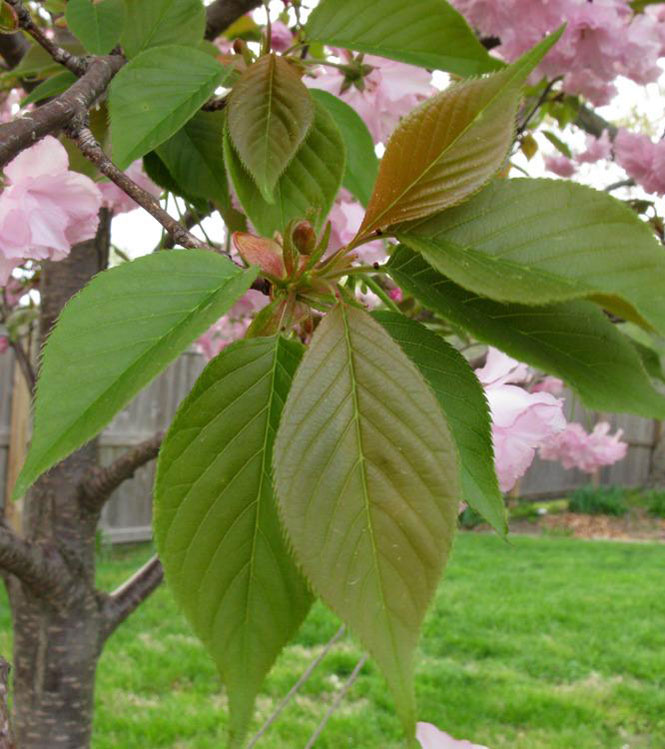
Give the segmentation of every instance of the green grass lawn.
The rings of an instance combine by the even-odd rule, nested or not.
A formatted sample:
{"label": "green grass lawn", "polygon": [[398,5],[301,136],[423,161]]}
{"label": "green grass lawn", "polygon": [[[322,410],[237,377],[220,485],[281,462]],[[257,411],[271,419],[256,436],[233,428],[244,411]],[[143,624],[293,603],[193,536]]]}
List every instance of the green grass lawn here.
{"label": "green grass lawn", "polygon": [[[418,656],[417,685],[421,719],[431,721],[459,738],[466,737],[495,749],[665,748],[665,546],[579,541],[562,538],[514,538],[511,546],[492,536],[464,534],[457,538],[453,557],[429,615]],[[167,589],[161,588],[111,639],[100,663],[93,749],[219,749],[224,746],[225,700],[215,670],[174,605]],[[400,732],[383,681],[372,663],[368,664],[317,744],[320,749],[401,749]],[[259,745],[268,749],[301,749],[362,653],[349,636],[338,644]],[[293,645],[281,656],[258,701],[257,727],[338,627],[336,619],[317,604]],[[115,552],[100,563],[100,585],[110,589],[151,553],[147,548]],[[9,621],[4,598],[0,617],[0,652],[8,652]]]}

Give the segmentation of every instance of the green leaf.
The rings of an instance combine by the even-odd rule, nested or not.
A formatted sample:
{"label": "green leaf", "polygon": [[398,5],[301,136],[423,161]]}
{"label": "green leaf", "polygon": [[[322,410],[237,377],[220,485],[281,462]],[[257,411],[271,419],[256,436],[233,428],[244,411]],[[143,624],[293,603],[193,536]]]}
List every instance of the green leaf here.
{"label": "green leaf", "polygon": [[365,123],[352,108],[339,98],[325,91],[311,88],[310,93],[314,100],[325,108],[336,122],[346,146],[346,167],[342,183],[345,188],[364,205],[368,203],[378,174],[379,162],[374,149],[374,143]]}
{"label": "green leaf", "polygon": [[244,271],[217,254],[201,250],[187,250],[149,255],[100,273],[66,305],[44,348],[34,408],[34,428],[31,446],[13,495],[20,498],[39,475],[96,435],[133,397],[226,311],[249,287],[256,276],[256,268]]}
{"label": "green leaf", "polygon": [[375,188],[357,236],[368,237],[373,231],[406,221],[421,218],[461,202],[482,187],[503,164],[514,136],[516,114],[524,81],[560,36],[561,30],[547,38],[512,65],[499,72],[483,78],[461,82],[430,98],[404,118],[392,134],[381,162]]}
{"label": "green leaf", "polygon": [[423,325],[401,314],[387,311],[377,311],[372,315],[389,333],[416,366],[432,389],[446,419],[458,448],[461,470],[462,499],[483,515],[500,534],[505,535],[508,530],[505,505],[495,472],[490,413],[483,388],[465,358],[440,336],[429,330]]}
{"label": "green leaf", "polygon": [[223,154],[224,112],[208,112],[200,111],[180,130],[170,139],[157,148],[158,155],[168,169],[172,177],[185,193],[207,201],[212,199],[227,216],[232,208]]}
{"label": "green leaf", "polygon": [[355,0],[322,0],[310,15],[306,28],[306,39],[377,55],[424,67],[444,70],[463,76],[475,75],[498,69],[503,65],[488,53],[469,26],[463,16],[444,0],[363,0],[361,5]]}
{"label": "green leaf", "polygon": [[183,198],[198,212],[203,216],[208,210],[208,201],[189,194],[175,181],[166,165],[159,156],[156,151],[151,151],[143,156],[143,167],[145,172],[150,179],[165,190]]}
{"label": "green leaf", "polygon": [[251,717],[255,696],[280,651],[296,632],[311,605],[311,597],[306,584],[292,560],[279,523],[272,486],[271,460],[275,431],[304,347],[281,338],[257,338],[233,343],[209,364],[180,408],[160,450],[155,489],[155,532],[158,550],[170,588],[197,633],[216,662],[228,692],[231,716],[231,745],[240,747]]}
{"label": "green leaf", "polygon": [[397,709],[408,736],[414,736],[413,656],[424,614],[439,581],[455,530],[458,496],[457,453],[436,400],[415,366],[379,324],[360,309],[338,305],[320,324],[298,370],[283,413],[275,445],[274,469],[279,508],[297,560],[315,591],[351,628],[380,666],[395,697]]}
{"label": "green leaf", "polygon": [[303,142],[314,120],[314,107],[308,90],[304,85],[294,67],[284,58],[271,53],[261,57],[244,72],[233,88],[228,101],[228,131],[237,154],[258,187],[264,200],[270,203],[274,202],[274,193],[277,181],[284,172]]}
{"label": "green leaf", "polygon": [[571,160],[573,157],[571,150],[568,145],[564,142],[554,133],[550,131],[542,131],[542,133],[558,151]]}
{"label": "green leaf", "polygon": [[289,221],[295,218],[307,218],[319,229],[330,210],[341,184],[345,166],[345,147],[340,132],[331,116],[322,105],[315,103],[315,119],[307,137],[275,187],[273,204],[266,202],[249,174],[243,166],[227,134],[224,140],[224,149],[226,165],[238,198],[252,223],[262,235],[271,236],[276,231],[283,232]]}
{"label": "green leaf", "polygon": [[562,378],[577,391],[589,408],[604,411],[630,411],[649,418],[662,418],[665,413],[665,398],[655,391],[633,346],[593,303],[578,300],[545,306],[506,304],[483,298],[458,286],[432,268],[420,255],[400,246],[389,262],[388,270],[398,284],[418,298],[423,304],[451,322],[467,330],[478,340],[495,346],[517,359]]}
{"label": "green leaf", "polygon": [[231,72],[208,55],[193,48],[172,45],[147,50],[136,57],[120,70],[111,83],[109,101],[114,161],[122,169],[175,134],[198,110]]}
{"label": "green leaf", "polygon": [[661,332],[665,331],[665,252],[652,231],[630,208],[607,194],[579,184],[558,180],[513,179],[496,181],[470,201],[397,233],[400,240],[422,254],[439,271],[467,289],[499,301],[540,304],[580,297],[592,297],[621,316],[647,321]]}
{"label": "green leaf", "polygon": [[203,39],[205,27],[205,10],[201,0],[124,0],[126,11],[126,21],[121,41],[126,57],[132,58],[147,48],[168,45],[198,45]]}
{"label": "green leaf", "polygon": [[55,96],[67,90],[77,79],[76,74],[66,70],[58,73],[47,79],[38,85],[25,97],[21,100],[20,105],[22,109],[32,103],[35,103],[44,99]]}
{"label": "green leaf", "polygon": [[122,33],[125,19],[125,6],[123,0],[103,0],[94,4],[89,0],[68,0],[65,13],[65,18],[70,31],[79,39],[88,52],[97,55],[104,55],[111,51],[119,41]]}

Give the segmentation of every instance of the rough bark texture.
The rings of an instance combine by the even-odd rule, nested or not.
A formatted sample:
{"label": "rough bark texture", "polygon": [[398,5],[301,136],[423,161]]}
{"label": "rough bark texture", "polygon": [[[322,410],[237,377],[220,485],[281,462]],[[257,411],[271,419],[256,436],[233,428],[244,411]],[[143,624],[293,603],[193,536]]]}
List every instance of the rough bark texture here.
{"label": "rough bark texture", "polygon": [[[94,591],[95,535],[99,513],[88,509],[81,500],[79,485],[96,463],[96,444],[92,441],[38,480],[25,499],[23,536],[28,540],[50,549],[65,561],[67,572],[59,600],[48,600],[38,595],[15,577],[8,580],[14,627],[14,730],[18,749],[83,749],[89,745],[92,717],[95,668],[103,642],[105,597]],[[42,274],[40,334],[43,341],[68,298],[86,284],[92,276],[107,265],[109,221],[104,215],[96,240],[77,245],[66,260],[56,263],[46,263]]]}

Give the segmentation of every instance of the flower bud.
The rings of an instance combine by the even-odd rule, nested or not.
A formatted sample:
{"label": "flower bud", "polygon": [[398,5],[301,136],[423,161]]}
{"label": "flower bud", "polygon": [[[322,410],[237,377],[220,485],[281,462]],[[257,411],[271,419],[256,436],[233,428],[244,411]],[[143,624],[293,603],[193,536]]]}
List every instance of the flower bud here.
{"label": "flower bud", "polygon": [[317,239],[315,231],[310,222],[304,220],[298,222],[294,227],[292,233],[292,240],[294,245],[302,255],[310,255],[316,247]]}
{"label": "flower bud", "polygon": [[262,272],[277,278],[282,278],[286,275],[281,246],[273,240],[256,236],[243,232],[234,232],[232,236],[233,245],[241,256],[248,264],[258,266]]}

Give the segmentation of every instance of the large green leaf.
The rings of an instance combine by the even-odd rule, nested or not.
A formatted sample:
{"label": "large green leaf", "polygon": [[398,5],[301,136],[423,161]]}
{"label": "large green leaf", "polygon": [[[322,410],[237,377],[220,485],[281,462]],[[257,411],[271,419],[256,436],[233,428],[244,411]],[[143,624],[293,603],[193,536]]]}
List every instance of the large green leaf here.
{"label": "large green leaf", "polygon": [[249,174],[243,166],[227,134],[224,143],[226,164],[238,198],[252,223],[260,233],[270,237],[276,231],[283,231],[290,220],[296,218],[307,218],[319,228],[327,216],[341,184],[345,166],[345,147],[340,132],[331,116],[324,107],[316,102],[314,122],[307,137],[275,187],[273,204],[266,202]]}
{"label": "large green leaf", "polygon": [[430,98],[404,118],[392,134],[381,162],[375,188],[359,233],[362,238],[393,224],[420,218],[461,202],[482,187],[503,164],[514,136],[515,120],[523,83],[561,35],[560,31],[547,38],[512,65],[497,73],[481,78],[461,82]]}
{"label": "large green leaf", "polygon": [[413,737],[415,725],[412,660],[425,610],[438,583],[454,533],[459,495],[457,453],[435,397],[419,372],[385,330],[364,311],[339,305],[322,320],[297,372],[282,417],[275,446],[274,471],[280,511],[297,560],[316,593],[350,626],[381,668],[394,695],[398,711],[408,735]]}
{"label": "large green leaf", "polygon": [[325,91],[317,89],[311,89],[310,93],[316,102],[325,107],[337,124],[345,144],[347,154],[345,171],[342,185],[364,205],[368,203],[378,174],[379,162],[374,149],[374,143],[365,123],[351,107],[339,98]]}
{"label": "large green leaf", "polygon": [[89,0],[68,0],[66,7],[65,16],[69,29],[82,43],[88,52],[97,55],[103,55],[108,53],[118,42],[123,31],[125,16],[125,6],[123,0],[103,0],[94,4]]}
{"label": "large green leaf", "polygon": [[497,180],[467,203],[417,223],[397,236],[412,248],[422,252],[430,264],[465,288],[496,300],[538,304],[584,296],[593,296],[619,314],[635,317],[635,311],[661,332],[665,332],[665,251],[650,228],[626,205],[607,194],[572,182],[542,179]]}
{"label": "large green leaf", "polygon": [[109,101],[114,160],[120,168],[124,168],[174,135],[197,111],[229,74],[230,70],[205,53],[189,47],[171,45],[146,50],[123,67],[111,82]]}
{"label": "large green leaf", "polygon": [[201,250],[189,250],[149,255],[99,274],[66,305],[44,349],[34,408],[34,428],[31,446],[13,494],[20,497],[40,474],[97,434],[134,396],[227,310],[249,287],[256,276],[256,268],[244,271],[217,254]]}
{"label": "large green leaf", "polygon": [[157,153],[172,177],[185,194],[194,196],[206,201],[211,200],[217,204],[225,218],[235,211],[232,206],[224,161],[223,145],[224,119],[224,112],[208,112],[200,111],[180,130],[170,139],[157,148]]}
{"label": "large green leaf", "polygon": [[429,68],[440,69],[464,76],[475,75],[498,69],[502,63],[489,55],[460,13],[444,0],[364,0],[361,4],[356,0],[322,0],[310,15],[306,28],[307,39],[378,55]]}
{"label": "large green leaf", "polygon": [[158,550],[173,594],[217,664],[228,691],[231,716],[231,746],[240,746],[252,713],[253,703],[264,679],[282,648],[293,636],[310,608],[311,596],[288,551],[277,514],[273,492],[271,463],[274,437],[293,377],[302,355],[302,345],[279,338],[255,338],[234,343],[209,364],[178,411],[160,452],[155,489],[155,531]]}
{"label": "large green leaf", "polygon": [[202,0],[124,0],[126,11],[126,22],[121,42],[126,55],[130,58],[150,47],[176,44],[181,45],[198,45],[203,39],[205,24],[205,11]]}
{"label": "large green leaf", "polygon": [[508,529],[504,500],[498,484],[494,463],[490,413],[483,388],[464,357],[440,336],[429,330],[423,325],[401,314],[388,311],[378,311],[372,314],[390,334],[419,370],[434,392],[456,442],[460,458],[462,490],[462,498],[485,517],[498,532],[505,535]]}
{"label": "large green leaf", "polygon": [[663,418],[665,414],[665,399],[654,389],[632,344],[607,318],[597,306],[590,302],[578,300],[544,306],[506,304],[483,298],[462,288],[433,269],[420,255],[401,245],[388,263],[389,272],[400,286],[414,295],[425,305],[453,323],[467,329],[479,340],[496,346],[519,360],[561,377],[577,391],[588,406],[601,411],[629,411],[651,418]]}
{"label": "large green leaf", "polygon": [[264,200],[270,203],[274,202],[275,186],[303,142],[314,120],[314,106],[308,90],[293,66],[284,58],[271,53],[261,57],[244,72],[233,88],[228,101],[228,131],[237,154],[259,189]]}

